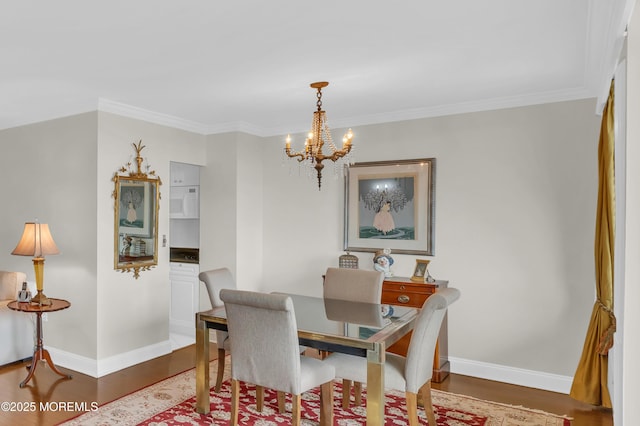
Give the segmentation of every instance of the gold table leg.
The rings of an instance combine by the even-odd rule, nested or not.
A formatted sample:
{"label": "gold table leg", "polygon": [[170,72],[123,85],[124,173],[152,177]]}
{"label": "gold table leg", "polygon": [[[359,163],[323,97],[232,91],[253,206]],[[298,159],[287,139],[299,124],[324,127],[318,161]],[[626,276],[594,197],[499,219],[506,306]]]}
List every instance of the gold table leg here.
{"label": "gold table leg", "polygon": [[384,410],[385,406],[384,393],[384,373],[385,351],[384,346],[377,344],[375,349],[367,352],[367,405],[366,409],[368,426],[377,426],[384,425]]}
{"label": "gold table leg", "polygon": [[201,320],[199,314],[196,314],[196,411],[202,414],[206,414],[210,412],[209,384],[210,380],[209,367],[209,331],[205,322]]}

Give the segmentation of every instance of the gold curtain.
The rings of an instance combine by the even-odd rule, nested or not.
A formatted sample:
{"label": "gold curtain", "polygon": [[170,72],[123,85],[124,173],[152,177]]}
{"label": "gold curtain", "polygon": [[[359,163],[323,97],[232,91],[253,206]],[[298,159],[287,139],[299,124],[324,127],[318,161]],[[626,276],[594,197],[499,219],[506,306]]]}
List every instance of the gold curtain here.
{"label": "gold curtain", "polygon": [[608,352],[613,344],[613,336],[616,326],[616,321],[613,311],[613,273],[615,218],[614,165],[614,83],[612,82],[608,99],[603,112],[598,152],[599,179],[594,252],[595,256],[596,287],[597,299],[594,305],[581,358],[576,371],[570,393],[572,398],[591,404],[611,408],[611,400],[607,385],[608,377]]}

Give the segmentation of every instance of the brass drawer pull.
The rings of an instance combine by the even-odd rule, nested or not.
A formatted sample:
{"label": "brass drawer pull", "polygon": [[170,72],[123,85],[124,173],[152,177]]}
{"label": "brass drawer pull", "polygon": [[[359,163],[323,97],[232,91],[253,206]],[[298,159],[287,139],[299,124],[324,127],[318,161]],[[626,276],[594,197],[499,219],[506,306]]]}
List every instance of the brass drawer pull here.
{"label": "brass drawer pull", "polygon": [[396,299],[401,303],[408,303],[410,301],[410,297],[406,295],[401,295]]}

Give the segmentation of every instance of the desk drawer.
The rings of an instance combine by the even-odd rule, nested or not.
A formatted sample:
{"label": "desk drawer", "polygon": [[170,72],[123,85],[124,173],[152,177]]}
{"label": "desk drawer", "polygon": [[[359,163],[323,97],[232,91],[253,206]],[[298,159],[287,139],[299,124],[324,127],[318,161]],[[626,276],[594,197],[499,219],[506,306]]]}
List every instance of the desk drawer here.
{"label": "desk drawer", "polygon": [[425,294],[415,294],[408,292],[385,291],[387,292],[383,292],[381,303],[383,304],[406,305],[412,307],[421,308],[424,303],[429,295]]}
{"label": "desk drawer", "polygon": [[385,281],[383,284],[381,303],[386,304],[397,304],[420,308],[422,306],[429,296],[435,293],[436,287],[432,285],[399,282]]}

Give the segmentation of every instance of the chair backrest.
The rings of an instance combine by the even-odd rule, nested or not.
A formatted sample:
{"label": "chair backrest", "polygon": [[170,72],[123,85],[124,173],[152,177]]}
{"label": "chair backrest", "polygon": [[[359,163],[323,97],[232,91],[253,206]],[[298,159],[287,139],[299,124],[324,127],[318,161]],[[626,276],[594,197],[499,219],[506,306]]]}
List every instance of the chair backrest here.
{"label": "chair backrest", "polygon": [[384,272],[346,268],[328,268],[325,275],[324,284],[323,295],[325,299],[333,299],[373,303],[379,304],[381,300],[382,290],[382,286],[384,279]]}
{"label": "chair backrest", "polygon": [[385,319],[379,301],[377,303],[363,302],[356,302],[348,300],[330,299],[325,297],[324,304],[326,318],[330,320],[373,327],[382,327],[385,323]]}
{"label": "chair backrest", "polygon": [[418,393],[420,387],[432,377],[434,355],[436,343],[443,320],[449,305],[460,297],[460,290],[453,288],[445,288],[439,290],[427,299],[417,317],[407,353],[405,371],[406,391]]}
{"label": "chair backrest", "polygon": [[212,307],[219,307],[223,305],[223,303],[219,295],[220,289],[235,289],[236,285],[229,268],[220,268],[211,270],[200,272],[199,279],[205,283]]}
{"label": "chair backrest", "polygon": [[225,305],[231,348],[231,378],[298,395],[301,394],[301,373],[298,335],[293,303],[289,296],[282,294],[270,294],[236,290],[224,289],[219,294]]}

